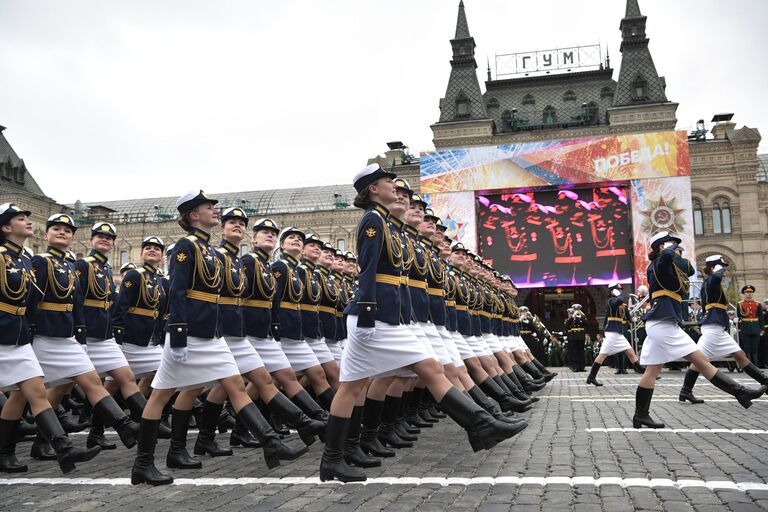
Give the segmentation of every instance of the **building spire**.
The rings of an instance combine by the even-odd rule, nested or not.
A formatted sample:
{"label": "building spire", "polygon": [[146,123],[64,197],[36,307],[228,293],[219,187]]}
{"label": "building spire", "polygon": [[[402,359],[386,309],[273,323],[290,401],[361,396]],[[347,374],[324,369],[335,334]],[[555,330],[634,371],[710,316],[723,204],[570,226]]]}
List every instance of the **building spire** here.
{"label": "building spire", "polygon": [[637,0],[627,0],[625,15],[626,18],[634,17],[638,17],[642,16],[639,5]]}
{"label": "building spire", "polygon": [[459,4],[459,8],[457,22],[456,30],[454,39],[470,38],[469,30],[463,0],[460,0]]}
{"label": "building spire", "polygon": [[453,52],[451,63],[451,73],[445,97],[440,100],[440,122],[487,119],[488,117],[480,88],[476,70],[478,66],[475,57],[475,41],[470,35],[463,0],[460,0],[459,6],[455,38],[450,41]]}
{"label": "building spire", "polygon": [[492,79],[490,63],[489,57],[487,57],[487,77],[488,81],[491,81]]}
{"label": "building spire", "polygon": [[620,27],[622,38],[620,49],[622,55],[613,106],[621,106],[648,103],[660,103],[668,101],[665,94],[665,83],[664,78],[658,75],[648,46],[649,40],[646,36],[646,17],[641,14],[637,0],[626,0],[626,16],[621,20]]}

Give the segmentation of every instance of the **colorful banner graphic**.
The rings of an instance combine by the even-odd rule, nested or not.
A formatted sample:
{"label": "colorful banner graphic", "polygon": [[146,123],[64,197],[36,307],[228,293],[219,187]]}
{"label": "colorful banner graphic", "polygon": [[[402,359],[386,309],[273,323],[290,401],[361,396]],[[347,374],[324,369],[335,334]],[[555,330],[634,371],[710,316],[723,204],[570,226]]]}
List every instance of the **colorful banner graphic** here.
{"label": "colorful banner graphic", "polygon": [[635,179],[690,176],[687,134],[684,130],[616,136],[547,141],[486,147],[441,150],[422,154],[420,165],[420,183],[422,193],[432,193],[466,191],[482,191],[530,187],[553,186],[620,181]]}
{"label": "colorful banner graphic", "polygon": [[650,238],[659,231],[668,231],[681,238],[685,258],[695,262],[694,233],[690,187],[690,176],[680,176],[682,177],[632,180],[631,185],[635,278],[635,285],[647,284],[646,271],[649,263],[647,255],[650,249]]}
{"label": "colorful banner graphic", "polygon": [[448,227],[447,234],[456,242],[462,242],[470,251],[477,252],[475,201],[473,192],[456,192],[454,193],[426,194],[422,196],[434,211]]}

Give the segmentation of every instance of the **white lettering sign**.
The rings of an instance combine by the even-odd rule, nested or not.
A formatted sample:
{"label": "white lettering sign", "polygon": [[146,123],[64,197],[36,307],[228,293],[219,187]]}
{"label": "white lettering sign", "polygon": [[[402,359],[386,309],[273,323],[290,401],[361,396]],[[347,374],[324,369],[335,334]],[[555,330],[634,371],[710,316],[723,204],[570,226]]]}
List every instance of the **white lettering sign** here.
{"label": "white lettering sign", "polygon": [[522,74],[538,74],[564,70],[569,71],[576,68],[598,67],[602,64],[601,49],[600,44],[539,51],[496,55],[496,76],[501,77]]}

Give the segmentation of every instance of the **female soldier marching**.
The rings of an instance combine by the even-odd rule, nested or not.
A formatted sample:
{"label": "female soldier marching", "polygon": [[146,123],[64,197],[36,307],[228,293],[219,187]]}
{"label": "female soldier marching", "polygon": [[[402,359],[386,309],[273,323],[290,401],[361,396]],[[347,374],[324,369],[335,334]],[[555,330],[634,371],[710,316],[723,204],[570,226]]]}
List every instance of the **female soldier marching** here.
{"label": "female soldier marching", "polygon": [[31,346],[32,334],[26,314],[26,306],[30,291],[34,287],[31,261],[23,247],[25,240],[33,235],[31,212],[23,210],[10,203],[0,204],[0,391],[11,390],[10,398],[5,402],[0,415],[0,472],[27,472],[27,466],[20,463],[15,456],[16,434],[25,406],[28,401],[38,430],[55,451],[60,467],[65,474],[75,469],[75,463],[92,459],[101,451],[96,447],[85,450],[74,447],[61,426],[47,398],[43,380],[43,371]]}
{"label": "female soldier marching", "polygon": [[[148,483],[152,485],[163,485],[172,483],[174,479],[159,472],[153,463],[158,424],[164,407],[178,388],[187,388],[191,394],[198,394],[210,383],[218,381],[228,396],[238,417],[252,433],[261,439],[266,463],[271,468],[279,465],[281,459],[290,461],[301,455],[303,450],[294,450],[283,444],[248,396],[236,362],[220,332],[218,299],[223,282],[223,264],[209,243],[211,229],[218,224],[218,212],[214,207],[217,201],[209,198],[201,190],[189,192],[177,200],[177,208],[181,216],[178,224],[189,233],[177,242],[171,257],[169,288],[169,314],[163,358],[152,384],[154,389],[142,416],[137,453],[131,476],[132,484]],[[172,454],[181,467],[193,467],[185,450]],[[171,441],[183,443],[186,433],[185,420]]]}
{"label": "female soldier marching", "polygon": [[386,222],[389,212],[383,205],[395,202],[397,197],[393,174],[385,171],[377,164],[371,164],[355,177],[354,185],[358,193],[354,204],[366,211],[358,227],[357,245],[360,270],[359,287],[354,299],[345,312],[347,316],[349,342],[342,357],[341,384],[333,402],[327,430],[326,443],[320,467],[320,479],[324,481],[336,478],[342,481],[366,480],[364,474],[348,466],[344,460],[344,448],[352,412],[356,403],[361,402],[367,381],[372,376],[407,367],[421,377],[444,411],[467,430],[473,450],[488,449],[499,442],[520,432],[526,426],[499,422],[457,389],[446,379],[439,362],[431,358],[417,338],[400,321],[399,288],[402,263],[402,245]]}

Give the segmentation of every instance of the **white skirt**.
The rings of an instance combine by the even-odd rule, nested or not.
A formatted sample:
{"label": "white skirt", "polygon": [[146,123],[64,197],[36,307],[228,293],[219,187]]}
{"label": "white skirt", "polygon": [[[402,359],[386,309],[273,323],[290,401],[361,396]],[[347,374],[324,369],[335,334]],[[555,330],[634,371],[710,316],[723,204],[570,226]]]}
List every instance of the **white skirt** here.
{"label": "white skirt", "polygon": [[71,381],[73,377],[96,371],[84,348],[74,337],[68,338],[62,338],[43,336],[35,336],[33,344],[34,352],[45,376],[44,380],[45,386],[52,387]]}
{"label": "white skirt", "polygon": [[134,374],[138,378],[150,375],[156,372],[160,365],[163,353],[162,347],[156,345],[140,346],[129,343],[123,343],[120,347]]}
{"label": "white skirt", "polygon": [[200,387],[210,387],[221,379],[241,374],[224,338],[216,338],[210,339],[187,336],[187,362],[177,363],[171,359],[171,347],[170,336],[167,332],[160,366],[156,373],[151,386],[156,389],[192,389]]}
{"label": "white skirt", "polygon": [[607,355],[609,356],[623,352],[632,348],[626,338],[620,333],[608,331],[605,334],[604,340],[601,345],[599,353],[601,355]]}
{"label": "white skirt", "polygon": [[87,354],[99,375],[104,376],[107,372],[123,367],[130,366],[119,345],[113,339],[103,340],[103,341],[88,339],[85,348]]}
{"label": "white skirt", "polygon": [[452,335],[443,324],[442,326],[436,326],[445,348],[448,353],[452,363],[454,366],[459,367],[465,366],[463,360],[455,343]]}
{"label": "white skirt", "polygon": [[247,335],[247,339],[257,352],[269,373],[271,373],[291,367],[290,363],[283,351],[279,343],[270,338],[258,338]]}
{"label": "white skirt", "polygon": [[511,339],[510,346],[513,352],[520,351],[527,352],[529,349],[525,342],[521,336],[513,336],[509,338]]}
{"label": "white skirt", "polygon": [[473,352],[476,357],[488,356],[493,354],[491,350],[487,344],[482,339],[475,336],[471,336],[466,338],[466,340]]}
{"label": "white skirt", "polygon": [[492,352],[495,353],[500,352],[504,352],[504,347],[496,334],[488,333],[483,334],[483,339],[487,344]]}
{"label": "white skirt", "polygon": [[699,350],[710,360],[721,358],[735,353],[741,351],[740,347],[733,337],[721,327],[716,325],[701,325],[701,331],[702,335],[697,344]]}
{"label": "white skirt", "polygon": [[458,350],[462,360],[464,360],[476,357],[474,352],[467,341],[467,340],[461,333],[457,331],[453,331],[451,334],[455,345]]}
{"label": "white skirt", "polygon": [[670,321],[651,320],[646,322],[646,328],[647,336],[644,342],[640,359],[641,365],[653,365],[664,364],[671,361],[675,361],[697,351],[696,343],[675,323]]}
{"label": "white skirt", "polygon": [[427,336],[425,331],[421,324],[417,322],[412,322],[407,325],[408,329],[413,333],[422,344],[426,353],[430,355],[434,360],[439,360],[434,348],[432,344]]}
{"label": "white skirt", "polygon": [[424,332],[436,355],[437,360],[443,365],[448,364],[453,364],[453,360],[450,355],[436,326],[430,322],[418,324]]}
{"label": "white skirt", "polygon": [[237,364],[240,374],[246,374],[259,368],[264,367],[264,363],[257,352],[248,340],[244,338],[239,338],[225,337],[225,340]]}
{"label": "white skirt", "polygon": [[304,340],[313,352],[318,360],[320,364],[328,363],[336,360],[334,356],[323,339],[310,339],[308,338]]}
{"label": "white skirt", "polygon": [[353,315],[347,315],[348,342],[343,351],[340,372],[340,381],[354,381],[379,375],[420,362],[431,357],[422,343],[406,325],[392,325],[379,321],[375,321],[375,333],[370,339],[362,340],[357,335],[357,325],[358,317]]}
{"label": "white skirt", "polygon": [[323,338],[327,348],[332,355],[337,364],[340,365],[342,356],[342,348],[340,342],[330,342]]}
{"label": "white skirt", "polygon": [[280,341],[280,345],[291,366],[295,372],[300,372],[304,370],[321,364],[315,354],[306,342],[300,340],[284,339]]}
{"label": "white skirt", "polygon": [[36,357],[31,344],[21,345],[23,346],[7,345],[0,345],[0,391],[8,391],[17,389],[17,384],[32,378],[44,376],[43,371]]}

